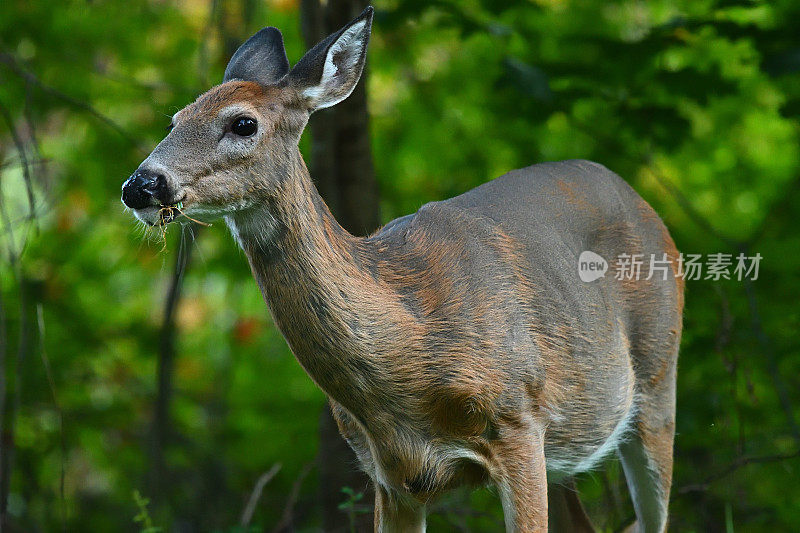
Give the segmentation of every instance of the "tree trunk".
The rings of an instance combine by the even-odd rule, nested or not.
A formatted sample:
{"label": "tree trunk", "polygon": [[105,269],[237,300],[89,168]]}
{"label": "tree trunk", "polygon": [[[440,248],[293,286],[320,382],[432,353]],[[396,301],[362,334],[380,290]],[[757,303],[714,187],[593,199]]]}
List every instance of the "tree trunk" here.
{"label": "tree trunk", "polygon": [[[380,224],[377,182],[375,178],[370,143],[366,101],[366,70],[351,96],[336,106],[315,113],[311,119],[312,149],[310,170],[321,194],[343,227],[353,234],[363,235],[376,229]],[[358,470],[355,455],[340,435],[327,406],[320,415],[320,444],[319,453],[320,483],[320,497],[324,531],[350,531],[350,517],[337,506],[346,499],[340,488],[347,486],[358,492],[364,492],[364,498],[358,502],[358,507],[364,505],[372,508],[373,496],[368,477]],[[309,48],[356,17],[367,5],[366,0],[329,0],[322,4],[317,0],[301,0],[301,22],[304,37]],[[373,526],[371,513],[356,513],[356,531],[372,531]]]}

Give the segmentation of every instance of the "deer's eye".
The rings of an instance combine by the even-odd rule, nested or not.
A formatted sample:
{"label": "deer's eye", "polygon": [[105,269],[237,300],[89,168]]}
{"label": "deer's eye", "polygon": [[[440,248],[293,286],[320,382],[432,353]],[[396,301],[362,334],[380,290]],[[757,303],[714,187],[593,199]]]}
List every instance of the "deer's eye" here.
{"label": "deer's eye", "polygon": [[257,123],[255,119],[248,117],[240,117],[242,118],[235,119],[231,127],[231,131],[236,135],[243,137],[248,137],[254,134],[257,130]]}

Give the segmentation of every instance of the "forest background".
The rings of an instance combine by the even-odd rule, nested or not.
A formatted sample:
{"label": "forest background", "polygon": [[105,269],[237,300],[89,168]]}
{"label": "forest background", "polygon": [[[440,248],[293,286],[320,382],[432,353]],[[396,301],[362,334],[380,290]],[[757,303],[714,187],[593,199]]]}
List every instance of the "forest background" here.
{"label": "forest background", "polygon": [[[121,184],[162,136],[172,114],[221,79],[227,59],[241,42],[265,24],[281,28],[292,64],[312,44],[357,14],[367,4],[356,0],[86,0],[8,0],[0,10],[0,510],[7,531],[351,531],[371,523],[369,488],[329,421],[323,395],[299,367],[272,322],[246,264],[222,223],[144,233],[119,202]],[[362,234],[429,201],[451,197],[514,168],[545,161],[585,157],[602,163],[624,177],[662,216],[683,253],[762,255],[758,279],[689,280],[679,375],[671,527],[680,531],[800,531],[800,339],[800,231],[800,50],[798,1],[642,0],[377,0],[366,80],[344,105],[316,114],[301,144],[318,186],[345,227]],[[495,490],[459,491],[432,506],[430,531],[499,531],[503,517]],[[603,470],[579,477],[580,494],[594,522],[604,531],[616,531],[634,518],[620,466],[613,458]]]}

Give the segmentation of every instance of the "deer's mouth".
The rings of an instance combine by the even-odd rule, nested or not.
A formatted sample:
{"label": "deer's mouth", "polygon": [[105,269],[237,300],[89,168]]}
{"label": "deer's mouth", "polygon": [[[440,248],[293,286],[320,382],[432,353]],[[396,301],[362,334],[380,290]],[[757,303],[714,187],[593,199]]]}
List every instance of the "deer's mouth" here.
{"label": "deer's mouth", "polygon": [[158,217],[156,222],[154,225],[164,226],[173,221],[181,215],[183,214],[183,202],[178,202],[173,204],[158,206]]}
{"label": "deer's mouth", "polygon": [[134,213],[137,218],[149,226],[164,226],[176,220],[183,215],[184,207],[182,201],[171,204],[154,205],[139,209],[135,209]]}

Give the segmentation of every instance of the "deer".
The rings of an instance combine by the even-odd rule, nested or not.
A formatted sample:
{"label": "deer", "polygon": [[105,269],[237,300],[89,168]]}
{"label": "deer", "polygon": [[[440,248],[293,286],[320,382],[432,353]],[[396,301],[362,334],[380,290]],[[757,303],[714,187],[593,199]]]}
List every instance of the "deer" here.
{"label": "deer", "polygon": [[[592,525],[574,490],[574,478],[616,454],[621,461],[636,515],[633,531],[665,531],[672,474],[677,360],[682,327],[683,287],[675,244],[660,217],[623,179],[600,164],[582,160],[541,163],[511,171],[451,199],[431,202],[364,237],[351,235],[339,225],[315,188],[297,144],[312,113],[347,99],[362,76],[374,13],[371,7],[313,47],[291,68],[280,30],[270,26],[258,31],[234,53],[219,84],[173,115],[170,131],[123,185],[122,200],[140,221],[159,227],[177,220],[224,220],[247,259],[272,316],[300,365],[326,395],[340,431],[375,487],[374,525],[377,532],[420,532],[426,529],[426,511],[439,495],[459,486],[495,485],[500,498],[507,532],[592,531]],[[578,277],[579,254],[587,249],[617,265],[620,254],[654,255],[667,261],[669,275],[631,278],[607,275],[587,283]]]}

